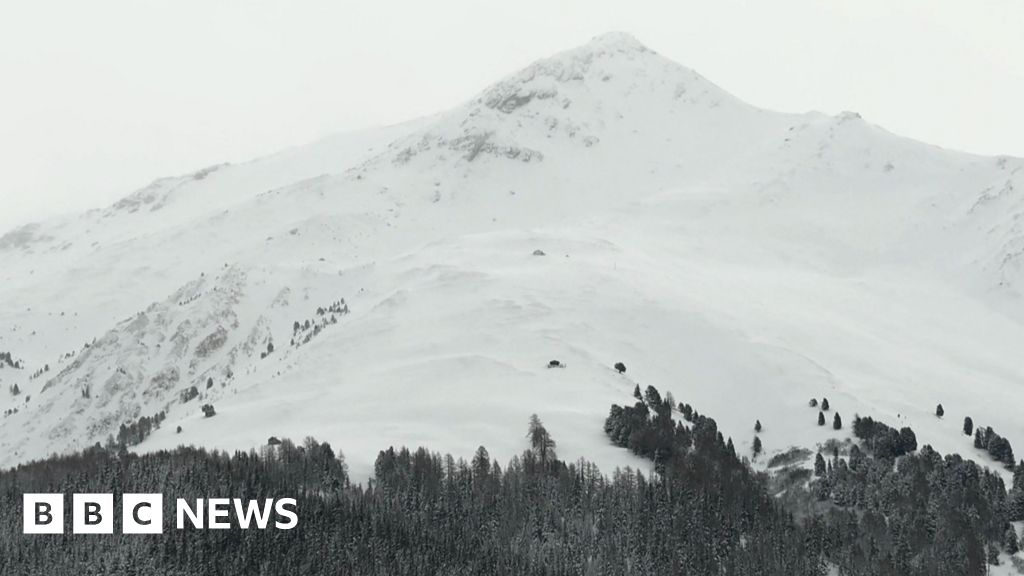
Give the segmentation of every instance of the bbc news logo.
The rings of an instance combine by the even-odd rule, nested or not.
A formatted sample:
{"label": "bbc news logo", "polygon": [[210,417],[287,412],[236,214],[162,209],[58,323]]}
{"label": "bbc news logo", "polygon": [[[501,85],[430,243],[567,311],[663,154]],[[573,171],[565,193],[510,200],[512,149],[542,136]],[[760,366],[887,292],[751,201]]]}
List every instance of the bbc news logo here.
{"label": "bbc news logo", "polygon": [[[291,498],[258,500],[248,500],[221,498],[197,499],[193,502],[178,498],[176,502],[175,526],[179,531],[189,526],[195,529],[229,529],[236,525],[242,529],[266,529],[270,527],[285,530],[294,528],[298,523],[296,500]],[[113,494],[72,494],[71,526],[73,534],[113,534],[116,511]],[[126,534],[161,534],[164,530],[162,494],[122,494],[121,499],[121,533]],[[63,494],[23,494],[23,534],[63,534],[65,529],[64,510],[65,499]]]}

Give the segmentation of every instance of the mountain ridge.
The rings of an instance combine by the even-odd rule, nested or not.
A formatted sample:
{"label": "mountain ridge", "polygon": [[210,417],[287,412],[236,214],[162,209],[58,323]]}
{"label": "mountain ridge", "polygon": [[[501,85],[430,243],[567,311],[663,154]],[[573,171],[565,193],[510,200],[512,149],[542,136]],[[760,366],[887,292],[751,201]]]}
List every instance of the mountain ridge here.
{"label": "mountain ridge", "polygon": [[[896,137],[852,114],[777,114],[745,104],[691,70],[662,58],[630,36],[614,32],[515,72],[450,110],[405,124],[334,138],[238,165],[221,165],[156,182],[105,209],[9,232],[1,238],[0,349],[26,361],[26,371],[0,370],[2,388],[19,384],[20,396],[0,395],[0,431],[4,466],[105,441],[120,425],[165,411],[167,421],[135,449],[148,450],[189,442],[234,449],[255,446],[270,436],[316,436],[356,450],[348,459],[359,473],[386,443],[424,444],[468,455],[481,442],[502,456],[516,444],[508,438],[532,412],[541,412],[568,455],[586,455],[603,466],[639,463],[604,441],[599,428],[609,403],[627,401],[635,383],[651,384],[720,416],[721,427],[744,447],[754,418],[768,426],[763,438],[768,454],[845,435],[816,428],[806,399],[827,394],[846,418],[857,412],[915,427],[922,439],[945,452],[973,452],[950,421],[968,414],[1020,443],[1024,430],[1011,416],[985,407],[1013,403],[1023,372],[1012,363],[1014,341],[1024,338],[1021,315],[1013,313],[1021,271],[1024,160],[963,155]],[[305,345],[292,344],[325,320],[317,311],[341,301],[347,308]],[[929,415],[939,401],[950,414],[944,423]],[[552,356],[566,363],[565,371],[545,368]],[[216,403],[217,416],[203,418],[203,403]],[[610,369],[620,359],[631,368],[624,376]]]}

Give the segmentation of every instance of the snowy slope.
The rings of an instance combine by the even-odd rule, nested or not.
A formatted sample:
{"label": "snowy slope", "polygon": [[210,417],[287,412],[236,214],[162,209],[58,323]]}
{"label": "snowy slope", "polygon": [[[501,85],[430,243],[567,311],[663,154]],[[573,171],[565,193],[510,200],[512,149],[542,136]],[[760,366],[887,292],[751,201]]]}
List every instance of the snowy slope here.
{"label": "snowy slope", "polygon": [[[745,104],[697,74],[617,32],[531,65],[447,112],[398,126],[338,137],[237,166],[219,166],[157,182],[106,209],[18,229],[0,237],[0,349],[24,361],[24,370],[0,369],[3,390],[17,382],[21,395],[0,394],[0,426],[1,465],[101,442],[124,422],[165,410],[168,421],[136,449],[151,450],[186,443],[249,449],[275,436],[315,436],[343,448],[356,474],[367,474],[378,450],[392,444],[421,445],[467,457],[481,443],[502,460],[523,449],[527,416],[539,413],[567,458],[589,457],[605,468],[640,463],[605,440],[601,427],[611,402],[628,403],[634,384],[652,384],[714,417],[743,450],[749,448],[755,418],[765,425],[761,438],[768,453],[848,434],[818,427],[807,399],[825,396],[849,424],[856,412],[915,429],[921,442],[987,461],[959,431],[966,414],[1024,447],[1024,424],[1013,408],[1021,397],[1024,367],[1017,359],[1024,332],[1019,293],[1024,274],[1024,160],[963,155],[897,137],[851,113],[784,115]],[[344,300],[346,313],[317,314]],[[214,403],[217,416],[202,418],[203,403]],[[629,366],[624,376],[610,368],[617,360]],[[545,368],[556,357],[566,369]],[[183,401],[191,385],[200,397]],[[931,415],[941,401],[946,418]]]}

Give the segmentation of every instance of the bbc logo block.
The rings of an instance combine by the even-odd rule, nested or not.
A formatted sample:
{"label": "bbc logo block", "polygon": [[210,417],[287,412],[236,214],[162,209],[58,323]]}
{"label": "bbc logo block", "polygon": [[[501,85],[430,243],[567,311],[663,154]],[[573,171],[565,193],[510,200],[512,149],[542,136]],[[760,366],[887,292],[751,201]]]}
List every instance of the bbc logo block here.
{"label": "bbc logo block", "polygon": [[[73,494],[71,506],[71,526],[73,534],[113,534],[116,512],[114,494]],[[122,494],[121,523],[122,532],[128,534],[158,534],[163,532],[163,496],[159,494]],[[23,534],[63,534],[64,526],[64,494],[23,494]]]}
{"label": "bbc logo block", "polygon": [[23,532],[27,534],[62,534],[64,529],[64,520],[63,509],[64,499],[62,494],[23,494],[23,513],[24,517]]}
{"label": "bbc logo block", "polygon": [[[252,529],[264,530],[268,528],[287,530],[295,528],[298,524],[297,501],[293,498],[250,500],[235,498],[200,498],[189,500],[178,498],[176,502],[176,529],[228,529],[236,526],[243,530]],[[115,534],[115,518],[120,517],[120,531],[124,534],[162,534],[164,530],[164,499],[162,494],[121,494],[119,509],[112,494],[87,493],[72,495],[70,510],[72,534]],[[63,494],[23,494],[23,534],[63,534],[65,527],[65,500]]]}
{"label": "bbc logo block", "polygon": [[113,514],[114,502],[112,494],[73,494],[72,525],[73,533],[80,534],[113,534]]}
{"label": "bbc logo block", "polygon": [[126,534],[158,534],[163,532],[163,496],[159,494],[122,494],[122,531]]}

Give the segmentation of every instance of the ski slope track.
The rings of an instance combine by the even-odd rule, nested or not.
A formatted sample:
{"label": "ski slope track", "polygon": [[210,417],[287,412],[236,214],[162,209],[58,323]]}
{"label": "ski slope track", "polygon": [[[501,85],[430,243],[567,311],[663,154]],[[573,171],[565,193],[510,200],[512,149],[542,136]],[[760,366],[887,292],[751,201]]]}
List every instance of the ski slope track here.
{"label": "ski slope track", "polygon": [[[755,108],[624,34],[612,33],[518,71],[455,109],[396,126],[338,136],[239,165],[220,165],[154,183],[107,208],[11,230],[0,238],[0,348],[23,366],[0,368],[0,465],[8,466],[106,441],[124,423],[165,411],[166,422],[132,450],[149,451],[188,443],[229,450],[259,447],[270,437],[315,437],[343,450],[355,476],[369,476],[377,451],[390,445],[424,446],[468,458],[481,443],[502,461],[524,449],[527,417],[536,411],[558,442],[560,458],[590,458],[604,468],[648,465],[609,443],[601,429],[611,403],[631,403],[634,385],[653,385],[715,418],[740,451],[749,452],[756,418],[767,455],[847,436],[855,413],[916,430],[920,442],[999,467],[960,432],[964,415],[993,428],[1023,451],[1024,337],[1024,159],[961,154],[896,136],[854,114],[783,114]],[[826,397],[848,425],[843,430],[817,426],[811,397]],[[210,403],[218,414],[205,419],[200,406]]]}

